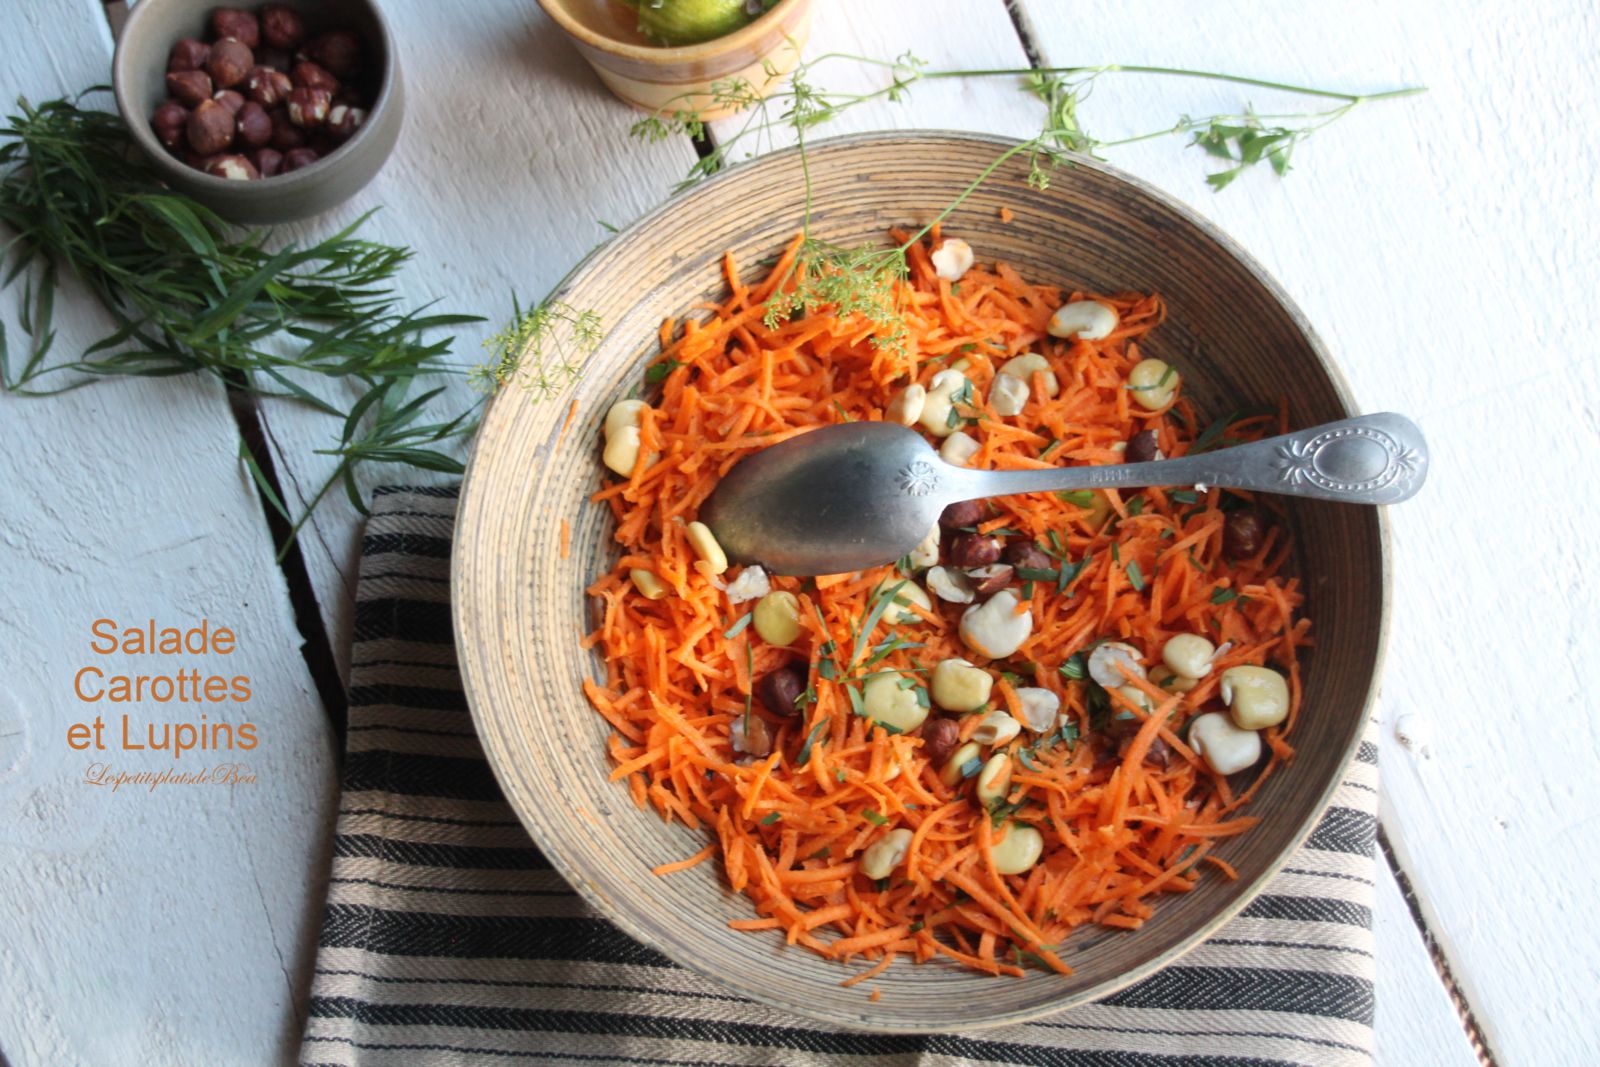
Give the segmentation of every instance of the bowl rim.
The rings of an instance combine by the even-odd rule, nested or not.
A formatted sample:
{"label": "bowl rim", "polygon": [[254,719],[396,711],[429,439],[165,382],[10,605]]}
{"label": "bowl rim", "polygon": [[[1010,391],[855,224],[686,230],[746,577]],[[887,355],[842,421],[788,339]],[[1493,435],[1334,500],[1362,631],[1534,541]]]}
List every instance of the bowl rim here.
{"label": "bowl rim", "polygon": [[[465,552],[453,551],[450,569],[451,615],[457,661],[470,714],[490,768],[509,805],[551,865],[591,908],[638,942],[663,953],[676,964],[712,980],[752,1001],[783,1011],[801,1011],[808,1020],[864,1033],[927,1034],[976,1031],[1028,1022],[1101,1000],[1163,969],[1201,945],[1254,901],[1306,840],[1327,811],[1357,755],[1376,702],[1386,664],[1392,601],[1392,547],[1387,506],[1374,506],[1378,528],[1379,611],[1373,667],[1349,738],[1327,783],[1280,853],[1234,899],[1164,952],[1109,979],[1045,1005],[997,1014],[983,1020],[961,1022],[959,1032],[946,1025],[896,1020],[888,1025],[872,1023],[865,1013],[851,1015],[798,1005],[769,995],[760,987],[735,984],[687,954],[681,955],[654,942],[631,916],[612,904],[559,849],[559,837],[545,826],[541,813],[516,801],[501,766],[511,766],[516,754],[500,750],[495,732],[486,728],[489,711],[478,698],[478,661],[463,636],[472,623],[472,583]],[[1091,169],[1121,182],[1182,216],[1233,258],[1281,305],[1303,335],[1348,417],[1359,414],[1349,382],[1302,311],[1258,261],[1228,235],[1181,200],[1142,179],[1091,156],[1063,152],[1073,165]],[[807,142],[808,151],[870,143],[959,140],[984,144],[1003,151],[1023,142],[1006,136],[950,129],[923,129],[846,134]],[[562,300],[578,278],[617,241],[630,236],[680,207],[684,198],[673,196],[632,222],[582,257],[551,291],[548,300]],[[493,500],[475,476],[478,453],[475,446],[463,476],[456,513],[456,544],[460,546],[462,525],[493,512]],[[737,163],[695,186],[696,191],[732,180],[748,169],[775,163],[800,152],[797,145]],[[479,427],[487,425],[499,396],[491,397]]]}
{"label": "bowl rim", "polygon": [[620,40],[595,31],[572,16],[561,0],[538,0],[540,8],[565,32],[588,47],[616,56],[656,66],[662,66],[707,60],[758,42],[771,27],[782,21],[782,15],[790,9],[806,4],[810,0],[780,0],[756,18],[735,30],[709,40],[686,45],[668,46],[642,45]]}
{"label": "bowl rim", "polygon": [[357,132],[332,153],[299,170],[247,182],[218,177],[192,167],[170,155],[151,130],[148,116],[137,119],[132,105],[130,79],[137,76],[127,69],[129,61],[124,43],[141,30],[141,19],[171,0],[143,0],[133,5],[117,33],[112,61],[112,88],[117,108],[126,128],[154,168],[169,178],[198,182],[200,188],[219,191],[224,189],[244,195],[277,195],[316,183],[318,177],[354,158],[345,151],[360,143],[378,127],[377,115],[391,104],[398,77],[399,62],[393,30],[380,5],[370,0],[357,0],[372,15],[382,41],[387,63],[366,120]]}

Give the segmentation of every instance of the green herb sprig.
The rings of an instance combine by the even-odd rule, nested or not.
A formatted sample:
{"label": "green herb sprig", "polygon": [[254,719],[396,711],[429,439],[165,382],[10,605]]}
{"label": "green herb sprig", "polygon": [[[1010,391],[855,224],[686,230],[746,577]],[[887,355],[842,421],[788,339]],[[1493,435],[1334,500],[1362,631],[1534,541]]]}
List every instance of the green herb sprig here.
{"label": "green herb sprig", "polygon": [[[599,324],[594,315],[556,303],[514,310],[512,326],[489,341],[494,358],[475,371],[450,361],[453,337],[434,337],[442,329],[481,322],[481,317],[405,307],[396,291],[397,278],[413,252],[358,236],[367,217],[316,243],[277,245],[267,231],[241,231],[199,204],[167,189],[136,153],[122,121],[116,115],[80,105],[83,96],[31,105],[24,100],[0,129],[0,223],[11,231],[4,285],[22,281],[20,325],[30,341],[16,359],[0,331],[0,386],[19,395],[49,396],[115,377],[213,376],[238,396],[306,405],[337,420],[329,447],[317,451],[338,461],[291,529],[290,541],[332,486],[342,483],[353,506],[365,511],[354,475],[359,466],[376,462],[458,475],[463,469],[451,446],[475,432],[481,399],[448,419],[428,418],[428,406],[446,387],[425,385],[465,374],[487,388],[517,380],[540,392],[556,391],[574,378],[579,357],[599,340]],[[75,357],[58,355],[53,314],[61,275],[76,277],[111,315],[116,328]],[[253,460],[244,464],[270,505],[289,519],[287,508]],[[360,394],[347,408],[330,401],[319,383],[354,383]]]}

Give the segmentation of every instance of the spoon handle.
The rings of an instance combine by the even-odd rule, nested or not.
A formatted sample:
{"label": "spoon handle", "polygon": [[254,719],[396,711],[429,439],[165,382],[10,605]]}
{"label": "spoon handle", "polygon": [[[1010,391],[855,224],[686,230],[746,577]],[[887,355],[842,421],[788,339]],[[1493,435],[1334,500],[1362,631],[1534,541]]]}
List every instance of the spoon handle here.
{"label": "spoon handle", "polygon": [[1046,491],[1158,486],[1202,485],[1253,490],[1361,504],[1390,504],[1409,499],[1425,481],[1428,453],[1421,430],[1400,414],[1382,413],[1343,420],[1252,443],[1169,460],[1029,471],[970,472],[971,478],[957,480],[961,499]]}

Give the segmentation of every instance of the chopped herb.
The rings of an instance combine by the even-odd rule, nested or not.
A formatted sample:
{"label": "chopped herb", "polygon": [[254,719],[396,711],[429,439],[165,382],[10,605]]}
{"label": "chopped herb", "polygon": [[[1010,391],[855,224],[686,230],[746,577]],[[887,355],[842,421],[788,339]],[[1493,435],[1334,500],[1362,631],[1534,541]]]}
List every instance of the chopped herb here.
{"label": "chopped herb", "polygon": [[1001,673],[1003,679],[1014,687],[1024,681],[1021,675],[1009,670],[1002,670]]}
{"label": "chopped herb", "polygon": [[925,922],[920,920],[911,925],[908,929],[908,933],[915,933],[919,932],[925,928]]}
{"label": "chopped herb", "polygon": [[1135,591],[1143,591],[1145,584],[1145,580],[1137,561],[1129,561],[1126,567],[1126,574],[1129,583]]}
{"label": "chopped herb", "polygon": [[805,766],[811,757],[813,746],[829,723],[828,718],[823,718],[810,731],[797,757],[796,763],[797,767]]}
{"label": "chopped herb", "polygon": [[771,825],[781,820],[781,813],[775,811],[760,820],[760,825],[766,826]]}
{"label": "chopped herb", "polygon": [[886,891],[889,887],[890,883],[890,879],[888,876],[874,880],[874,887],[880,892]]}
{"label": "chopped herb", "polygon": [[1034,594],[1034,582],[1028,581],[1021,586],[1021,595],[1023,600],[1031,600]]}
{"label": "chopped herb", "polygon": [[652,365],[646,370],[645,377],[646,383],[652,385],[661,383],[675,370],[685,365],[679,361],[671,357]]}
{"label": "chopped herb", "polygon": [[842,783],[847,779],[846,771],[842,768],[835,768],[834,773],[836,782]]}
{"label": "chopped herb", "polygon": [[1069,752],[1079,739],[1080,733],[1076,720],[1070,719],[1062,725],[1056,736],[1068,744]]}
{"label": "chopped herb", "polygon": [[1170,499],[1179,503],[1190,505],[1198,503],[1198,494],[1192,490],[1173,490],[1168,495]]}
{"label": "chopped herb", "polygon": [[830,854],[831,850],[831,846],[823,846],[807,857],[808,860],[818,860],[827,858]]}
{"label": "chopped herb", "polygon": [[1145,501],[1142,495],[1132,497],[1127,503],[1126,507],[1129,517],[1135,517],[1141,514],[1145,505]]}
{"label": "chopped herb", "polygon": [[930,703],[928,690],[924,687],[919,685],[915,689],[915,693],[919,706],[923,708],[930,708]]}
{"label": "chopped herb", "polygon": [[1120,542],[1113,542],[1111,550],[1112,558],[1114,562],[1120,565],[1121,563],[1120,550]]}
{"label": "chopped herb", "polygon": [[873,720],[872,724],[874,728],[883,730],[886,735],[893,736],[902,734],[906,731],[900,728],[878,720]]}
{"label": "chopped herb", "polygon": [[981,768],[982,764],[982,760],[978,757],[973,757],[960,766],[961,774],[963,778],[970,778],[976,775]]}
{"label": "chopped herb", "polygon": [[1085,657],[1081,651],[1070,655],[1067,660],[1060,665],[1059,672],[1064,676],[1073,680],[1081,680],[1086,676]]}
{"label": "chopped herb", "polygon": [[1158,539],[1170,539],[1175,536],[1175,531],[1170,527],[1162,528],[1158,533]]}
{"label": "chopped herb", "polygon": [[1092,558],[1092,553],[1086,553],[1078,563],[1066,565],[1061,568],[1060,577],[1057,583],[1057,593],[1065,592],[1069,598],[1076,594],[1072,592],[1068,592],[1069,588],[1088,565]]}
{"label": "chopped herb", "polygon": [[1037,771],[1040,769],[1034,760],[1034,750],[1031,748],[1024,748],[1019,750],[1017,754],[1019,762],[1027,769],[1033,771]]}
{"label": "chopped herb", "polygon": [[750,727],[750,720],[754,685],[753,662],[753,645],[747,640],[745,646],[746,672],[747,676],[750,680],[750,689],[745,693],[744,700],[743,725],[742,730],[748,735]]}
{"label": "chopped herb", "polygon": [[1037,458],[1041,460],[1045,459],[1052,451],[1059,447],[1061,443],[1059,440],[1052,437],[1048,441],[1038,454]]}
{"label": "chopped herb", "polygon": [[1030,581],[1042,581],[1054,583],[1059,577],[1059,570],[1055,569],[1024,567],[1018,567],[1015,572],[1017,577]]}
{"label": "chopped herb", "polygon": [[874,810],[869,808],[863,811],[862,814],[865,819],[877,826],[881,826],[886,825],[889,820]]}
{"label": "chopped herb", "polygon": [[1215,605],[1221,605],[1237,599],[1244,600],[1248,599],[1232,589],[1218,586],[1210,596],[1210,602]]}
{"label": "chopped herb", "polygon": [[860,689],[855,684],[847,684],[845,687],[854,714],[865,717],[864,702]]}
{"label": "chopped herb", "polygon": [[960,291],[960,282],[955,282],[951,284],[951,291],[952,295],[959,295]]}
{"label": "chopped herb", "polygon": [[1023,805],[1001,802],[994,805],[990,810],[991,823],[992,827],[997,829],[1013,814]]}
{"label": "chopped herb", "polygon": [[1061,491],[1056,494],[1062,501],[1084,508],[1091,508],[1094,504],[1094,490],[1083,490]]}

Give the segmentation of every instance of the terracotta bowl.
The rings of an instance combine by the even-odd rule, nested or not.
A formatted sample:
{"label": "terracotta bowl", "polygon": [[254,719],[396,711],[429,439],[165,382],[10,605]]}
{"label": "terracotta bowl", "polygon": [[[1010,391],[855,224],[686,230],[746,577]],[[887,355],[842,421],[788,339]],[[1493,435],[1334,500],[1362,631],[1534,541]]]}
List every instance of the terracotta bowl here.
{"label": "terracotta bowl", "polygon": [[[1139,931],[1080,930],[1064,946],[1072,977],[1030,971],[1025,979],[990,978],[940,963],[897,964],[875,981],[881,1001],[837,984],[851,972],[769,935],[731,932],[725,923],[753,914],[746,899],[726,891],[714,862],[662,879],[650,867],[690,856],[706,838],[633,806],[623,783],[608,783],[607,726],[579,691],[584,677],[604,678],[603,667],[578,642],[595,624],[583,587],[613,565],[610,513],[588,499],[602,482],[598,443],[604,413],[639,380],[663,318],[724,294],[718,259],[730,249],[753,280],[797,228],[801,180],[798,157],[790,151],[738,167],[665,203],[583,262],[560,287],[558,298],[598,313],[608,333],[583,368],[573,423],[563,432],[569,399],[542,400],[515,386],[499,393],[487,412],[462,493],[453,562],[453,607],[460,664],[477,729],[509,801],[553,864],[594,906],[632,936],[746,997],[837,1026],[897,1032],[961,1031],[1027,1020],[1106,995],[1177,959],[1241,910],[1312,829],[1354,755],[1376,686],[1385,633],[1387,558],[1384,515],[1376,509],[1300,500],[1288,502],[1317,645],[1305,660],[1306,710],[1293,737],[1299,756],[1268,782],[1249,811],[1265,821],[1217,850],[1241,874],[1237,882],[1203,878],[1197,891],[1159,901],[1155,916]],[[1304,426],[1357,414],[1346,386],[1318,339],[1276,285],[1229,240],[1163,194],[1090,159],[1079,159],[1042,191],[1028,187],[1023,163],[1008,163],[945,222],[945,232],[968,239],[982,259],[1004,259],[1031,279],[1104,292],[1130,289],[1163,293],[1170,316],[1141,346],[1180,368],[1187,393],[1210,415],[1286,397],[1292,425]],[[826,140],[810,148],[817,236],[845,244],[881,239],[886,227],[929,220],[1009,143],[988,137],[929,132]],[[560,525],[571,523],[571,558],[562,559]]]}
{"label": "terracotta bowl", "polygon": [[278,223],[327,211],[357,193],[379,172],[397,141],[403,118],[403,92],[395,43],[378,4],[362,0],[285,0],[302,13],[310,32],[344,28],[360,36],[370,69],[364,81],[373,102],[363,126],[342,146],[307,167],[267,179],[236,181],[205,174],[169,154],[153,133],[149,118],[167,96],[164,81],[169,53],[174,42],[185,37],[205,37],[214,0],[139,0],[120,29],[113,61],[113,85],[118,108],[134,139],[166,183],[230,220],[243,223]]}
{"label": "terracotta bowl", "polygon": [[735,109],[716,103],[712,82],[740,77],[760,91],[773,89],[797,64],[811,26],[811,0],[783,0],[741,29],[709,41],[677,47],[657,46],[637,31],[634,13],[616,0],[538,0],[543,9],[564,32],[610,90],[622,100],[644,111],[698,110],[707,119],[728,115]]}

